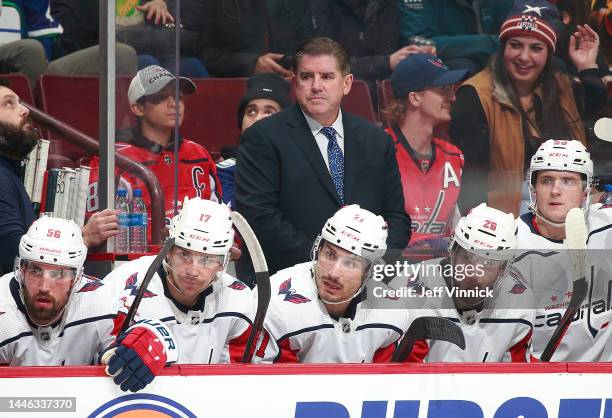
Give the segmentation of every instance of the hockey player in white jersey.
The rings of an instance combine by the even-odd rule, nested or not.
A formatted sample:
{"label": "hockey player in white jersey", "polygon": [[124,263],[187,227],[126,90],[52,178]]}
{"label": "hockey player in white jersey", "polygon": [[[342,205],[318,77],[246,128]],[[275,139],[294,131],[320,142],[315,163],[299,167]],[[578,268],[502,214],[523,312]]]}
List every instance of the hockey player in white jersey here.
{"label": "hockey player in white jersey", "polygon": [[159,340],[159,332],[137,323],[117,339],[113,332],[119,304],[119,289],[105,281],[83,276],[83,265],[87,252],[80,228],[72,221],[44,216],[34,222],[20,241],[19,254],[16,258],[14,272],[0,278],[0,364],[16,366],[92,365],[100,352],[112,348],[107,357],[109,364],[121,365],[120,355],[125,352],[130,358],[130,367],[123,370],[114,378],[123,390],[137,390],[143,388],[164,365],[171,354],[166,352],[166,345]]}
{"label": "hockey player in white jersey", "polygon": [[[408,277],[407,286],[418,290],[426,299],[420,306],[434,310],[434,315],[449,319],[462,328],[466,342],[465,351],[445,341],[428,341],[423,350],[416,355],[426,362],[526,362],[529,358],[529,345],[531,340],[533,319],[532,298],[531,292],[511,268],[516,244],[516,223],[512,215],[487,206],[484,202],[458,221],[449,246],[449,257],[431,260],[419,264],[416,277]],[[425,315],[432,315],[427,310]]]}
{"label": "hockey player in white jersey", "polygon": [[[246,285],[226,272],[234,237],[233,224],[230,211],[226,205],[198,198],[186,199],[179,214],[172,219],[170,226],[170,237],[175,237],[175,245],[168,253],[162,265],[152,279],[142,300],[136,317],[176,318],[176,323],[171,327],[180,349],[178,363],[237,363],[241,360],[252,324],[255,308],[254,295]],[[136,289],[155,257],[146,256],[122,265],[109,274],[105,280],[124,282],[128,279]]]}
{"label": "hockey player in white jersey", "polygon": [[340,208],[326,223],[313,247],[313,261],[299,264],[280,271],[271,277],[272,296],[264,324],[265,330],[253,358],[253,362],[356,363],[389,362],[398,341],[409,325],[409,310],[385,309],[369,309],[362,299],[362,291],[372,274],[374,265],[380,262],[386,250],[387,226],[383,218],[355,205]]}
{"label": "hockey player in white jersey", "polygon": [[607,326],[611,319],[612,267],[609,256],[604,252],[612,247],[612,208],[605,207],[599,203],[590,205],[589,200],[593,174],[593,163],[585,146],[577,140],[548,140],[541,145],[532,158],[529,173],[531,212],[519,217],[518,246],[523,253],[517,257],[516,266],[533,290],[535,302],[537,308],[533,340],[533,355],[539,358],[559,322],[572,295],[572,280],[568,254],[565,248],[565,217],[571,208],[582,208],[585,213],[588,231],[587,282],[590,289],[578,315],[573,319],[550,361],[608,361],[612,359],[604,347],[611,343],[612,327]]}

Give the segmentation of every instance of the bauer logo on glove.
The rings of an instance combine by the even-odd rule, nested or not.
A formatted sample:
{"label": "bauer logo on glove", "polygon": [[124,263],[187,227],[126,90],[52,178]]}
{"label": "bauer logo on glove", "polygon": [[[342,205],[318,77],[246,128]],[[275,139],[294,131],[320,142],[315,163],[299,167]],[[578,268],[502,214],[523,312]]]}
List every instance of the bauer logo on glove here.
{"label": "bauer logo on glove", "polygon": [[169,329],[161,321],[145,319],[137,322],[116,339],[109,349],[102,354],[101,363],[107,365],[106,372],[109,376],[113,376],[114,382],[120,386],[121,390],[135,392],[144,388],[158,375],[163,367],[178,360],[178,351],[174,337]]}

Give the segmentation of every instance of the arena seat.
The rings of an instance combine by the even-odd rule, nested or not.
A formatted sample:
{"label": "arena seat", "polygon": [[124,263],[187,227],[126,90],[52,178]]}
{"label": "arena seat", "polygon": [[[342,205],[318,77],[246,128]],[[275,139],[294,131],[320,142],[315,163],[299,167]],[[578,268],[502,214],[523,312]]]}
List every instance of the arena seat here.
{"label": "arena seat", "polygon": [[11,89],[19,96],[21,100],[29,104],[33,105],[35,104],[34,97],[30,83],[28,78],[24,74],[18,73],[12,73],[8,74],[0,74],[0,77],[5,79],[9,81]]}
{"label": "arena seat", "polygon": [[351,90],[348,95],[344,97],[342,104],[342,108],[351,113],[364,118],[373,123],[377,123],[378,121],[372,102],[370,91],[367,83],[361,80],[354,80]]}
{"label": "arena seat", "polygon": [[197,87],[196,93],[185,97],[186,112],[182,128],[182,135],[186,138],[202,145],[215,154],[224,146],[232,146],[237,145],[240,131],[236,117],[237,108],[246,88],[246,78],[203,78],[193,80]]}
{"label": "arena seat", "polygon": [[[40,105],[43,111],[94,138],[98,139],[99,127],[99,82],[97,76],[72,76],[42,75],[39,80],[39,93]],[[127,127],[133,122],[127,99],[127,91],[131,78],[127,76],[118,76],[116,80],[116,118],[115,125],[118,130]],[[75,160],[85,155],[84,151],[55,134],[51,134],[50,153],[60,154]]]}
{"label": "arena seat", "polygon": [[385,128],[391,126],[391,117],[385,114],[384,110],[388,108],[394,99],[394,96],[389,78],[384,80],[379,80],[377,83],[378,95],[378,99],[379,117]]}

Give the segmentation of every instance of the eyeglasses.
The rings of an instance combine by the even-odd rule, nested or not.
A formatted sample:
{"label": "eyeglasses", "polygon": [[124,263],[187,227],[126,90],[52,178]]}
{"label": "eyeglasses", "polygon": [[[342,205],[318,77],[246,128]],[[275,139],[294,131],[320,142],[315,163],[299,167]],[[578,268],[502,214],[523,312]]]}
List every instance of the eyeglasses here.
{"label": "eyeglasses", "polygon": [[331,271],[333,267],[336,267],[340,275],[345,274],[361,273],[368,265],[368,261],[363,258],[356,255],[346,256],[339,256],[336,252],[329,248],[323,248],[319,253],[317,260],[317,265],[327,271]]}
{"label": "eyeglasses", "polygon": [[72,268],[46,268],[31,262],[25,262],[23,266],[24,281],[26,285],[39,287],[42,285],[42,281],[46,279],[47,283],[50,287],[61,287],[70,284],[76,276],[76,269]]}
{"label": "eyeglasses", "polygon": [[583,184],[583,180],[572,177],[563,177],[559,178],[547,177],[542,177],[537,180],[537,185],[547,188],[554,188],[556,184],[560,188],[566,190],[577,190],[581,188]]}
{"label": "eyeglasses", "polygon": [[219,255],[201,254],[194,254],[178,248],[172,255],[172,260],[174,264],[178,266],[193,265],[200,268],[209,269],[216,269],[223,266],[224,257]]}

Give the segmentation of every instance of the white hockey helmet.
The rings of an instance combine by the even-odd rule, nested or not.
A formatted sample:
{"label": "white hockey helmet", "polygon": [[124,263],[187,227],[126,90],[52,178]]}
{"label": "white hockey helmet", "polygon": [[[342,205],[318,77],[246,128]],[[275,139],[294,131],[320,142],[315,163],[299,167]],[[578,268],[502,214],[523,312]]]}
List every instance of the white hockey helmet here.
{"label": "white hockey helmet", "polygon": [[537,204],[535,197],[535,185],[538,171],[550,170],[574,172],[582,174],[586,177],[585,191],[586,195],[582,207],[583,211],[588,211],[590,196],[590,191],[593,180],[593,163],[590,157],[590,153],[582,143],[576,140],[555,140],[551,139],[542,143],[532,158],[528,175],[529,195],[530,199],[529,208],[533,213],[546,222],[555,226],[563,226],[565,222],[559,223],[553,222],[542,216],[538,213]]}
{"label": "white hockey helmet", "polygon": [[182,248],[208,254],[225,256],[227,258],[234,241],[234,232],[230,209],[224,204],[198,198],[185,199],[180,212],[171,220],[169,236],[175,238],[175,245]]}
{"label": "white hockey helmet", "polygon": [[326,221],[315,249],[315,253],[321,238],[351,253],[362,257],[372,262],[379,260],[385,254],[388,231],[387,225],[384,219],[380,216],[375,215],[369,211],[361,208],[357,204],[341,207],[331,218]]}
{"label": "white hockey helmet", "polygon": [[558,140],[550,139],[542,143],[531,159],[528,180],[530,185],[535,184],[536,176],[533,174],[538,171],[550,170],[576,172],[585,175],[586,179],[586,187],[590,189],[593,177],[593,164],[588,151],[582,143],[576,140]]}
{"label": "white hockey helmet", "polygon": [[84,243],[81,229],[74,221],[46,216],[42,216],[31,225],[26,234],[22,236],[19,246],[19,259],[73,268],[81,272],[87,254],[87,248]]}
{"label": "white hockey helmet", "polygon": [[459,219],[449,245],[450,250],[454,249],[456,244],[467,250],[490,260],[508,261],[513,258],[515,249],[517,244],[517,225],[513,215],[488,206],[484,203],[482,203],[473,209],[465,216]]}

